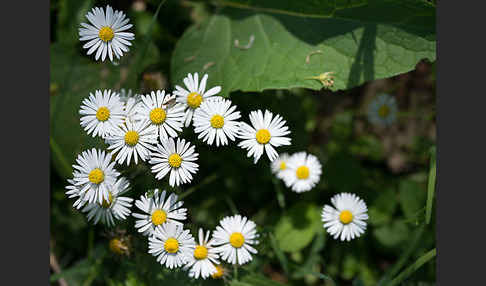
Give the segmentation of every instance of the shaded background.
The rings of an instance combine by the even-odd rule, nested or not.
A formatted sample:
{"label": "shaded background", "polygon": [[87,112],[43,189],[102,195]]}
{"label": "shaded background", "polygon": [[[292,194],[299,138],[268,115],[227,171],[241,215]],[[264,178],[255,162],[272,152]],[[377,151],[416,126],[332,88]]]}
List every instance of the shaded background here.
{"label": "shaded background", "polygon": [[[270,90],[260,93],[232,92],[231,97],[246,121],[250,110],[267,109],[284,116],[292,132],[292,146],[280,147],[277,151],[293,153],[304,150],[318,156],[323,166],[321,181],[311,192],[294,194],[272,176],[268,160],[265,156],[255,165],[236,144],[220,148],[208,146],[197,140],[189,127],[180,136],[194,143],[199,154],[200,169],[191,184],[172,190],[181,194],[192,191],[184,200],[189,215],[186,226],[195,235],[198,227],[214,229],[220,219],[237,211],[257,222],[262,238],[253,262],[239,269],[240,278],[258,273],[270,279],[291,285],[332,285],[331,281],[321,277],[316,272],[331,277],[337,285],[376,285],[385,273],[389,273],[404,254],[409,254],[405,267],[435,246],[435,219],[423,230],[430,151],[436,140],[435,105],[435,70],[433,64],[423,61],[411,72],[390,78],[370,82],[350,90],[334,92],[302,89]],[[119,223],[116,230],[89,223],[84,214],[72,208],[73,201],[64,196],[66,179],[71,178],[73,159],[83,150],[93,147],[105,148],[103,142],[86,135],[79,125],[79,106],[87,91],[103,88],[132,88],[138,94],[157,89],[173,90],[170,81],[170,61],[176,42],[190,25],[201,22],[216,9],[205,2],[168,1],[163,6],[151,31],[151,42],[140,61],[143,43],[153,17],[159,1],[71,1],[51,0],[51,179],[51,282],[63,285],[196,285],[224,285],[223,281],[188,281],[184,271],[167,271],[147,253],[148,244],[146,238],[135,233],[133,217]],[[135,26],[130,30],[136,34],[134,45],[118,64],[96,63],[92,57],[86,56],[76,32],[80,18],[83,23],[86,9],[107,4],[125,12]],[[367,231],[363,236],[348,243],[341,243],[326,235],[320,220],[320,211],[335,193],[354,192],[367,202],[370,217]],[[397,121],[389,128],[376,127],[367,122],[366,109],[371,99],[382,92],[396,97],[399,111]],[[137,198],[150,188],[171,189],[165,181],[156,181],[147,164],[116,167],[131,181],[132,189],[127,195]],[[407,280],[406,285],[433,285],[435,280],[435,262],[428,262]],[[108,239],[121,233],[130,240],[130,256],[119,256],[108,249]]]}

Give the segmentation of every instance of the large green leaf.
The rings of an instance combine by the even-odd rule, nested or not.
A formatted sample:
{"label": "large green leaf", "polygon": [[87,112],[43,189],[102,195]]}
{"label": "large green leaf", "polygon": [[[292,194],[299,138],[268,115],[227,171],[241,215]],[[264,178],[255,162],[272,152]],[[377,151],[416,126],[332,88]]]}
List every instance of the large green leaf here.
{"label": "large green leaf", "polygon": [[409,239],[409,230],[406,224],[403,221],[397,220],[388,225],[385,225],[380,227],[373,230],[373,234],[376,240],[380,243],[386,247],[392,248],[397,246]]}
{"label": "large green leaf", "polygon": [[422,210],[425,204],[426,200],[426,193],[423,187],[418,183],[414,181],[406,179],[400,182],[399,189],[399,194],[400,204],[404,213],[406,217],[412,219],[417,217],[417,213]]}
{"label": "large green leaf", "polygon": [[[119,64],[115,65],[109,62],[96,62],[82,51],[73,46],[57,43],[51,45],[51,85],[57,86],[57,92],[52,94],[50,98],[50,141],[52,162],[58,173],[64,177],[68,177],[72,171],[71,166],[74,162],[77,154],[88,148],[104,146],[102,141],[99,137],[94,138],[87,134],[80,125],[79,109],[83,99],[88,97],[90,92],[94,93],[95,89],[105,89],[118,90],[123,87],[128,88],[134,88],[128,85],[126,76],[137,62],[135,54],[128,54],[124,56]],[[158,51],[151,44],[147,56],[140,65],[145,67],[158,59]]]}
{"label": "large green leaf", "polygon": [[381,190],[379,195],[373,202],[369,208],[369,223],[374,226],[380,226],[389,223],[393,219],[393,215],[395,210],[397,206],[397,195],[394,189],[385,189]]}
{"label": "large green leaf", "polygon": [[379,22],[389,24],[433,32],[435,25],[435,11],[434,6],[431,2],[422,0],[410,0],[406,1],[390,0],[345,0],[319,1],[309,0],[291,1],[269,0],[220,0],[220,4],[226,6],[248,9],[256,11],[290,15],[294,16],[320,18],[337,18],[355,21],[369,22],[373,22],[377,21],[376,15],[379,15]]}
{"label": "large green leaf", "polygon": [[[192,72],[205,72],[209,74],[209,85],[222,85],[222,94],[227,96],[229,92],[236,90],[249,91],[261,91],[267,89],[284,89],[298,87],[320,89],[324,86],[317,80],[308,78],[327,72],[334,72],[335,79],[331,90],[346,89],[356,86],[373,79],[384,78],[410,71],[422,59],[435,60],[435,8],[421,1],[408,1],[406,5],[398,1],[369,1],[362,5],[345,8],[341,4],[339,9],[316,9],[310,2],[323,6],[340,1],[288,1],[293,4],[281,4],[287,1],[226,1],[221,3],[228,6],[199,25],[192,26],[184,34],[176,46],[171,65],[171,79],[174,84],[181,84],[183,77]],[[297,5],[305,10],[322,11],[322,17],[307,15],[301,11],[299,15],[287,12]],[[255,39],[247,50],[246,46],[253,35]],[[260,7],[251,5],[258,2]]]}
{"label": "large green leaf", "polygon": [[275,228],[275,235],[280,247],[284,251],[291,252],[298,251],[306,246],[310,244],[319,227],[321,227],[319,208],[315,204],[300,203],[290,209],[288,213],[282,216]]}

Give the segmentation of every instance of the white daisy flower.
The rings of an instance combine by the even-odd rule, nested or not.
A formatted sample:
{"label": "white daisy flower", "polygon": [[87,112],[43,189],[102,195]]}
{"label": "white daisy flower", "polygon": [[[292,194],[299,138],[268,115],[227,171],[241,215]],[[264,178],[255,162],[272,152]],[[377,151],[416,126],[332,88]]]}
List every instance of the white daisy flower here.
{"label": "white daisy flower", "polygon": [[89,41],[83,45],[83,49],[88,49],[87,54],[90,55],[96,50],[95,60],[98,60],[101,55],[101,60],[104,61],[107,55],[113,63],[113,53],[118,60],[123,54],[123,52],[128,52],[129,50],[128,46],[131,46],[130,40],[135,38],[133,33],[124,32],[133,26],[132,24],[128,24],[129,20],[122,11],[113,10],[108,4],[105,12],[102,8],[96,7],[86,14],[86,17],[91,24],[81,23],[79,30],[80,41]]}
{"label": "white daisy flower", "polygon": [[239,131],[239,138],[244,139],[237,145],[248,150],[247,157],[254,156],[254,163],[256,163],[264,152],[265,151],[271,162],[278,157],[278,152],[273,148],[283,145],[291,145],[291,138],[284,136],[290,134],[287,126],[285,126],[286,121],[278,114],[273,117],[273,115],[270,111],[266,110],[264,116],[261,110],[252,111],[249,116],[252,126],[244,122],[241,123]]}
{"label": "white daisy flower", "polygon": [[193,124],[195,128],[195,133],[199,133],[198,137],[211,146],[215,140],[216,142],[216,146],[228,144],[228,137],[231,141],[235,141],[238,133],[240,123],[236,120],[241,117],[239,111],[235,111],[236,107],[235,105],[231,106],[231,101],[216,97],[221,99],[206,100],[202,103],[199,108],[194,111]]}
{"label": "white daisy flower", "polygon": [[109,90],[96,90],[94,96],[91,92],[89,98],[84,98],[79,112],[82,116],[80,119],[80,123],[89,136],[91,134],[94,137],[98,135],[104,138],[115,129],[115,128],[123,123],[125,117],[124,106],[120,99],[118,94]]}
{"label": "white daisy flower", "polygon": [[115,226],[115,220],[124,220],[131,214],[130,208],[131,208],[133,199],[128,197],[122,197],[121,195],[127,192],[130,188],[129,181],[122,177],[121,176],[109,190],[109,196],[108,200],[103,200],[102,203],[97,202],[86,205],[82,210],[84,212],[88,212],[87,216],[89,221],[94,220],[94,224],[96,224],[101,220],[102,223],[108,226]]}
{"label": "white daisy flower", "polygon": [[367,211],[367,207],[364,201],[354,194],[348,193],[341,193],[333,196],[331,200],[333,206],[325,205],[322,212],[321,216],[324,223],[324,227],[331,236],[336,240],[339,236],[342,241],[346,240],[349,241],[359,236],[365,232],[367,226],[366,221],[368,218]]}
{"label": "white daisy flower", "polygon": [[271,172],[275,174],[277,178],[282,179],[284,178],[284,174],[290,172],[288,166],[288,164],[290,157],[287,153],[283,153],[278,155],[278,156],[275,160],[271,162]]}
{"label": "white daisy flower", "polygon": [[388,126],[392,124],[396,120],[397,110],[397,106],[395,98],[387,94],[381,94],[383,95],[376,96],[373,100],[368,106],[368,119],[371,123],[384,126]]}
{"label": "white daisy flower", "polygon": [[212,275],[217,273],[218,269],[217,271],[215,264],[219,264],[218,258],[218,254],[216,250],[213,246],[213,241],[209,239],[210,235],[210,231],[207,231],[205,237],[203,230],[200,228],[198,233],[199,243],[192,249],[193,255],[189,257],[188,262],[184,267],[185,270],[189,269],[189,277],[198,279],[200,275],[204,279],[205,279]]}
{"label": "white daisy flower", "polygon": [[317,157],[311,154],[307,154],[306,152],[299,152],[292,155],[288,161],[287,166],[287,172],[282,173],[282,177],[286,185],[296,192],[299,193],[311,190],[315,185],[319,182],[322,171],[322,167]]}
{"label": "white daisy flower", "polygon": [[109,189],[115,182],[120,173],[114,169],[115,162],[111,162],[111,156],[103,151],[94,148],[90,150],[87,150],[78,155],[76,161],[77,165],[73,165],[74,173],[74,177],[72,181],[75,186],[79,188],[79,195],[81,199],[92,203],[97,202],[102,203],[103,199],[108,200],[109,198]]}
{"label": "white daisy flower", "polygon": [[140,121],[132,123],[129,119],[123,124],[113,131],[106,139],[106,143],[110,145],[107,149],[110,150],[112,155],[118,152],[115,159],[119,164],[123,164],[126,160],[127,165],[129,165],[133,154],[135,164],[138,164],[138,156],[143,161],[149,160],[150,154],[149,150],[152,150],[157,142],[157,138],[156,127],[152,125],[147,121]]}
{"label": "white daisy flower", "polygon": [[252,221],[241,215],[235,215],[230,217],[226,217],[222,219],[213,234],[214,245],[218,246],[217,251],[222,259],[232,264],[244,264],[252,260],[252,257],[250,253],[256,254],[257,250],[251,246],[258,243],[257,239],[259,236],[256,232],[256,224]]}
{"label": "white daisy flower", "polygon": [[65,194],[70,198],[77,198],[73,205],[76,209],[78,209],[84,206],[87,202],[82,195],[81,189],[82,185],[78,186],[76,185],[74,180],[70,179],[68,179],[68,183],[71,185],[65,186],[67,190]]}
{"label": "white daisy flower", "polygon": [[177,96],[177,102],[183,104],[187,108],[185,114],[185,125],[187,128],[190,124],[195,110],[200,106],[202,102],[212,97],[217,94],[221,91],[221,86],[216,86],[206,91],[206,86],[208,75],[205,73],[200,83],[198,77],[198,72],[193,75],[189,73],[183,80],[187,90],[177,85],[175,86],[176,90],[172,93]]}
{"label": "white daisy flower", "polygon": [[152,173],[156,173],[155,178],[160,180],[170,172],[169,182],[170,186],[178,186],[185,183],[189,183],[193,178],[191,174],[197,173],[198,168],[198,164],[194,162],[198,159],[198,153],[195,153],[195,146],[187,142],[183,139],[177,138],[177,143],[175,143],[174,139],[169,137],[168,140],[164,141],[162,145],[158,144],[156,150],[151,153],[151,158],[149,163],[154,165],[151,167]]}
{"label": "white daisy flower", "polygon": [[180,267],[187,263],[189,257],[193,255],[193,250],[195,246],[195,241],[188,229],[184,231],[182,226],[171,223],[167,223],[157,227],[151,237],[149,237],[149,250],[147,252],[157,257],[157,262],[171,269],[174,268]]}
{"label": "white daisy flower", "polygon": [[149,121],[151,125],[155,126],[157,134],[159,137],[161,142],[165,141],[169,137],[177,137],[179,131],[181,133],[185,114],[184,109],[185,107],[181,104],[177,104],[173,106],[169,107],[174,102],[175,104],[175,96],[172,96],[164,91],[157,90],[157,92],[152,91],[150,95],[149,94],[141,96],[141,101],[137,108],[135,120],[145,120]]}
{"label": "white daisy flower", "polygon": [[138,105],[141,100],[139,94],[134,94],[132,97],[132,90],[130,89],[129,88],[128,93],[123,87],[120,91],[120,100],[124,105],[125,119],[133,122],[137,121],[135,119],[136,110]]}
{"label": "white daisy flower", "polygon": [[137,219],[135,223],[137,230],[145,235],[152,235],[156,227],[164,224],[171,223],[183,226],[181,221],[185,220],[187,215],[187,209],[182,207],[184,201],[177,201],[178,197],[177,195],[173,193],[169,195],[165,190],[161,192],[157,189],[155,189],[151,197],[147,194],[142,195],[139,200],[135,200],[135,206],[143,212],[143,214],[135,213],[131,214]]}

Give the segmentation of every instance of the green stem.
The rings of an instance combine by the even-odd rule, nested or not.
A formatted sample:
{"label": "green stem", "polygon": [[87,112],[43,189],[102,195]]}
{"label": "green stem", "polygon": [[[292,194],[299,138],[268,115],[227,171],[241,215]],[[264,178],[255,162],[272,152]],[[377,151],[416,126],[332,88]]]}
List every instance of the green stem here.
{"label": "green stem", "polygon": [[315,271],[308,270],[303,273],[309,274],[318,278],[322,280],[330,281],[333,284],[331,285],[336,285],[335,281],[329,276],[318,272],[313,272]]}
{"label": "green stem", "polygon": [[389,285],[389,286],[393,286],[398,285],[404,280],[407,278],[417,270],[424,264],[436,256],[436,249],[434,248],[416,260],[413,264],[408,267],[403,271],[394,279],[393,279]]}
{"label": "green stem", "polygon": [[285,198],[281,188],[280,182],[274,177],[272,180],[273,184],[274,184],[274,188],[276,192],[276,195],[278,203],[281,209],[284,209],[285,207]]}
{"label": "green stem", "polygon": [[95,229],[91,228],[90,229],[88,232],[88,242],[87,253],[88,258],[91,258],[93,254],[92,255],[94,244],[94,230]]}
{"label": "green stem", "polygon": [[179,200],[181,200],[191,194],[202,186],[203,186],[210,183],[219,177],[217,174],[214,174],[207,177],[200,183],[190,188],[182,194],[179,196]]}
{"label": "green stem", "polygon": [[233,278],[236,282],[238,279],[238,269],[237,264],[233,264]]}
{"label": "green stem", "polygon": [[422,207],[415,212],[414,215],[410,216],[403,220],[403,222],[408,223],[414,222],[418,225],[419,218],[423,216],[425,214],[425,210],[426,206]]}
{"label": "green stem", "polygon": [[426,223],[429,224],[431,219],[433,203],[433,200],[435,192],[436,170],[436,168],[435,147],[432,147],[431,150],[430,166],[428,182],[428,187],[426,207]]}
{"label": "green stem", "polygon": [[286,275],[290,274],[289,273],[288,266],[288,262],[286,257],[282,250],[279,248],[278,243],[275,238],[273,234],[270,232],[269,234],[270,244],[274,251]]}
{"label": "green stem", "polygon": [[50,137],[50,148],[52,153],[51,156],[56,160],[57,160],[61,167],[62,176],[66,178],[68,178],[72,173],[72,169],[64,157],[60,148],[52,137]]}
{"label": "green stem", "polygon": [[405,251],[400,257],[399,259],[393,266],[385,275],[383,279],[377,284],[380,285],[386,285],[386,282],[389,282],[391,278],[395,276],[402,268],[412,254],[415,250],[423,234],[425,229],[425,225],[421,225],[417,230],[411,240],[409,245]]}
{"label": "green stem", "polygon": [[140,52],[137,57],[136,60],[133,71],[133,76],[130,77],[131,80],[136,80],[136,76],[141,73],[141,70],[142,62],[148,49],[150,43],[152,39],[151,35],[153,27],[156,21],[161,8],[163,5],[167,0],[164,0],[160,2],[152,19],[147,30],[147,34],[144,36],[146,37],[145,41],[142,45]]}
{"label": "green stem", "polygon": [[230,209],[233,213],[234,214],[238,214],[238,210],[237,210],[236,206],[232,200],[229,196],[225,196],[225,199]]}

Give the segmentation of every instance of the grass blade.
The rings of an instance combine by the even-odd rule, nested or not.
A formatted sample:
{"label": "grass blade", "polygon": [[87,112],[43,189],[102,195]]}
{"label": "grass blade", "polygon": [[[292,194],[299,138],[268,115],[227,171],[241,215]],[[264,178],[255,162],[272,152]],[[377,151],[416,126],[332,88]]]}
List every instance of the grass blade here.
{"label": "grass blade", "polygon": [[432,147],[430,151],[431,155],[430,162],[430,166],[428,182],[427,198],[426,207],[426,224],[429,224],[431,219],[433,203],[434,196],[435,192],[436,170],[436,154],[435,147]]}
{"label": "grass blade", "polygon": [[149,46],[152,39],[151,35],[153,27],[156,21],[161,8],[163,5],[167,0],[162,0],[159,4],[154,14],[147,30],[147,34],[145,36],[145,40],[140,49],[140,53],[138,53],[136,59],[135,58],[134,70],[133,68],[132,73],[130,76],[130,82],[134,84],[137,76],[141,73],[141,69],[144,58]]}
{"label": "grass blade", "polygon": [[397,285],[407,278],[417,270],[424,264],[436,256],[436,249],[434,248],[416,260],[413,264],[408,267],[403,271],[394,279],[393,279],[389,285],[389,286],[393,286]]}
{"label": "grass blade", "polygon": [[289,274],[288,267],[288,262],[286,257],[282,250],[278,247],[278,244],[273,234],[273,233],[270,232],[269,235],[271,247],[272,247],[284,271],[287,276]]}
{"label": "grass blade", "polygon": [[304,275],[306,275],[308,274],[316,277],[322,280],[326,280],[331,282],[332,284],[333,285],[337,285],[335,281],[329,276],[321,273],[320,272],[316,272],[311,270],[303,270],[300,272]]}
{"label": "grass blade", "polygon": [[225,199],[229,207],[233,214],[237,214],[239,213],[234,202],[233,201],[229,196],[225,196]]}
{"label": "grass blade", "polygon": [[217,174],[213,174],[213,175],[206,177],[202,182],[197,185],[190,188],[183,193],[179,196],[179,200],[181,200],[189,195],[201,187],[212,182],[218,178],[218,176]]}
{"label": "grass blade", "polygon": [[399,259],[393,266],[383,277],[383,278],[379,281],[378,286],[385,285],[390,281],[391,277],[394,277],[403,267],[409,258],[415,250],[423,234],[425,229],[425,225],[421,225],[417,230],[414,235],[409,245],[405,251],[400,257]]}
{"label": "grass blade", "polygon": [[60,165],[62,174],[61,175],[65,178],[69,178],[72,174],[72,169],[71,165],[67,162],[65,157],[64,157],[60,148],[53,138],[51,136],[49,141],[50,145],[51,153],[51,158],[52,158],[57,161]]}
{"label": "grass blade", "polygon": [[278,203],[281,209],[284,209],[285,207],[285,199],[280,183],[277,179],[278,178],[273,177],[272,180],[273,186],[274,184],[274,190],[275,188]]}

